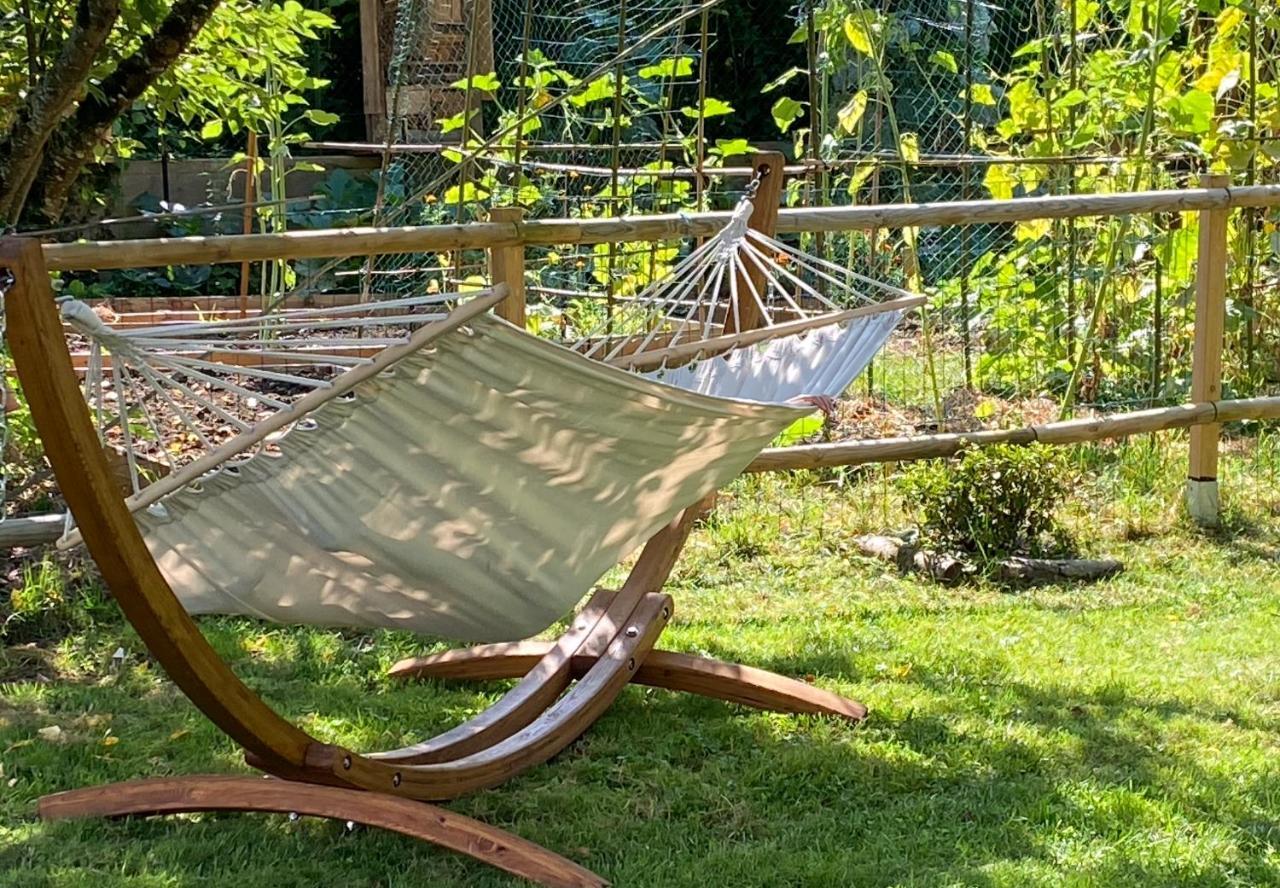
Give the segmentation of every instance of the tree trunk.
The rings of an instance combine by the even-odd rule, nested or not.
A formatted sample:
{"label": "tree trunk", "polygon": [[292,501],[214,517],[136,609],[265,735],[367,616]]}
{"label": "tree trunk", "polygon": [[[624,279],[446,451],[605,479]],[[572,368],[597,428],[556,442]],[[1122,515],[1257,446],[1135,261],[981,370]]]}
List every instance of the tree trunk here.
{"label": "tree trunk", "polygon": [[42,164],[46,145],[51,135],[84,90],[90,73],[120,13],[119,0],[78,0],[75,21],[57,58],[46,74],[35,83],[0,144],[0,220],[11,225],[16,223]]}
{"label": "tree trunk", "polygon": [[98,144],[106,138],[114,121],[136,101],[186,50],[219,4],[220,0],[176,0],[163,21],[142,43],[137,51],[122,61],[102,83],[100,90],[85,98],[72,116],[64,121],[53,133],[40,170],[38,194],[33,196],[44,214],[52,219],[61,213],[73,185]]}

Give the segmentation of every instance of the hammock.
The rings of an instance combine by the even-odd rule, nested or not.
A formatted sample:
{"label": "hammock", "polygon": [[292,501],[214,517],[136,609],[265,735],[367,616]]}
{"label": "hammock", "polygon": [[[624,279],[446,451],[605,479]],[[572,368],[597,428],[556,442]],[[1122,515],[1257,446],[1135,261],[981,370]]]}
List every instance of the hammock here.
{"label": "hammock", "polygon": [[[625,310],[655,319],[640,343],[586,338],[568,347],[533,337],[483,312],[506,296],[504,289],[410,298],[350,308],[281,313],[273,318],[112,331],[80,303],[64,302],[64,319],[90,342],[85,392],[103,427],[115,425],[134,492],[128,502],[158,565],[191,613],[237,613],[286,622],[404,629],[467,640],[525,639],[563,616],[605,572],[687,507],[734,478],[782,429],[811,409],[786,403],[801,395],[839,395],[877,352],[902,315],[920,298],[871,281],[883,298],[843,309],[797,275],[809,270],[846,298],[864,279],[748,230],[742,206],[731,224]],[[175,422],[200,443],[199,457],[181,466],[163,446],[171,474],[144,487],[137,415],[156,443]],[[738,275],[764,314],[765,328],[725,334],[723,322],[737,312]],[[237,435],[211,440],[195,413],[213,414]],[[310,389],[292,401],[271,387],[277,383]],[[308,372],[266,369],[269,360],[305,366]],[[749,265],[770,271],[758,285],[742,272]],[[763,251],[797,257],[784,267]]]}
{"label": "hammock", "polygon": [[[622,305],[621,310],[581,336],[572,346],[590,357],[642,372],[666,384],[712,396],[781,403],[802,395],[839,396],[872,360],[907,311],[923,303],[922,297],[804,252],[749,227],[755,189],[749,189],[726,226],[672,269],[671,273]],[[626,326],[647,326],[647,333],[630,337],[601,336],[607,331]],[[761,321],[760,329],[742,330],[743,305],[750,305]],[[730,323],[738,333],[724,332]],[[664,338],[674,344],[657,346]]]}

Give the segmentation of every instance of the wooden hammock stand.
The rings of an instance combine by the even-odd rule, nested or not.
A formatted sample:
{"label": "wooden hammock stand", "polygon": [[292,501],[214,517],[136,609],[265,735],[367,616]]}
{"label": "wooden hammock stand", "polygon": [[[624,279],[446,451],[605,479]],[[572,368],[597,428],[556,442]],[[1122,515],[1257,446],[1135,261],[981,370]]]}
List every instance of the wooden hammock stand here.
{"label": "wooden hammock stand", "polygon": [[522,677],[499,702],[475,717],[425,742],[367,755],[316,740],[278,714],[236,677],[208,644],[159,571],[115,483],[77,383],[39,243],[32,239],[0,238],[0,262],[15,278],[6,300],[10,349],[48,458],[87,547],[128,620],[174,682],[203,713],[245,750],[246,761],[271,779],[208,775],[144,780],[63,792],[41,799],[38,811],[46,819],[224,810],[293,813],[355,821],[392,830],[446,847],[543,884],[559,886],[604,885],[601,877],[535,844],[423,802],[445,800],[499,784],[562,751],[599,718],[629,682],[680,690],[763,709],[832,715],[859,722],[867,713],[861,704],[772,672],[654,648],[672,612],[672,598],[661,591],[704,504],[687,509],[650,540],[619,591],[598,590],[558,640],[481,646],[400,662],[391,671],[398,677],[485,679]]}

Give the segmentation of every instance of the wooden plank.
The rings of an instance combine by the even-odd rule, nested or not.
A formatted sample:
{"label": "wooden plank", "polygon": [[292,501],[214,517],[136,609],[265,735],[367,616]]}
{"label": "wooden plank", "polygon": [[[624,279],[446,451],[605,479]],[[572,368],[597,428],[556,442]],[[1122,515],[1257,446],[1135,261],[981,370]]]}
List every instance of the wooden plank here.
{"label": "wooden plank", "polygon": [[[525,256],[523,244],[492,247],[488,253],[492,284],[505,283],[510,291],[509,297],[495,307],[495,314],[521,329],[525,329],[526,321]],[[511,224],[518,227],[522,223],[524,212],[520,207],[493,208],[488,214],[491,222]]]}
{"label": "wooden plank", "polygon": [[[1200,212],[1196,282],[1195,320],[1191,398],[1195,402],[1215,401],[1221,397],[1222,354],[1224,342],[1228,244],[1229,209],[1210,209]],[[1187,503],[1191,517],[1198,523],[1208,525],[1216,523],[1219,511],[1217,473],[1220,426],[1215,423],[1193,427],[1190,434]],[[1225,189],[1232,182],[1229,175],[1207,174],[1200,180],[1203,188]]]}
{"label": "wooden plank", "polygon": [[361,46],[362,84],[363,111],[366,119],[366,137],[372,141],[382,138],[387,115],[386,100],[387,73],[381,58],[380,45],[380,24],[381,3],[377,0],[359,0],[359,15]]}
{"label": "wooden plank", "polygon": [[[231,295],[208,295],[204,296],[167,297],[121,296],[85,300],[91,305],[105,305],[118,315],[157,313],[192,313],[192,320],[202,320],[200,313],[211,313],[231,315],[239,311],[239,297]],[[360,295],[355,293],[340,293],[336,294],[290,294],[281,301],[278,308],[285,309],[320,308],[356,305],[362,302]]]}
{"label": "wooden plank", "polygon": [[0,551],[21,547],[37,546],[52,543],[60,537],[66,524],[66,517],[63,513],[22,517],[8,518],[0,522]]}
{"label": "wooden plank", "polygon": [[160,573],[113,480],[74,373],[38,241],[4,237],[0,241],[0,265],[10,269],[16,279],[6,298],[8,342],[45,452],[88,549],[117,602],[153,655],[192,702],[231,738],[272,765],[287,768],[303,763],[311,738],[278,715],[240,681],[205,640]]}
{"label": "wooden plank", "polygon": [[131,781],[43,796],[38,803],[38,815],[45,820],[97,817],[147,816],[201,812],[250,812],[284,814],[349,821],[394,832],[460,853],[539,884],[559,888],[600,888],[607,883],[597,875],[558,854],[504,831],[434,805],[362,791],[242,776],[200,775]]}
{"label": "wooden plank", "polygon": [[[433,252],[519,244],[547,246],[706,237],[715,234],[729,219],[728,211],[615,218],[539,220],[515,225],[488,222],[411,227],[328,229],[280,233],[50,244],[45,247],[47,267],[55,271],[225,263],[274,259],[331,258],[405,252]],[[816,208],[780,210],[778,233],[821,232],[1002,223],[1047,219],[1251,207],[1280,206],[1280,184],[1216,189],[1191,189],[1096,195],[1071,195],[1000,200]]]}
{"label": "wooden plank", "polygon": [[[758,152],[751,157],[753,176],[758,176],[758,187],[752,203],[752,211],[747,226],[771,238],[776,234],[785,177],[783,173],[785,158],[779,152]],[[728,313],[725,319],[725,334],[754,330],[764,325],[766,320],[752,292],[758,295],[761,302],[767,299],[768,280],[764,270],[750,263],[744,273],[740,272],[736,281],[737,311]]]}

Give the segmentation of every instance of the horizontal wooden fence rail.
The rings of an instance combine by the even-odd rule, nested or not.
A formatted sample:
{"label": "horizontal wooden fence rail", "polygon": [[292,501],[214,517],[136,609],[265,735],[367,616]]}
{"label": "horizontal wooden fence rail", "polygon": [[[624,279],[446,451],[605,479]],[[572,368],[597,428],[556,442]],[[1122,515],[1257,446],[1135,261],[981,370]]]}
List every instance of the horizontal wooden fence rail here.
{"label": "horizontal wooden fence rail", "polygon": [[1244,420],[1280,419],[1280,397],[1257,398],[1196,403],[1127,413],[1114,416],[1076,419],[1011,429],[901,437],[765,449],[747,468],[745,472],[760,472],[823,468],[950,457],[964,448],[1003,444],[1026,445],[1037,443],[1064,445],[1120,438],[1143,433]]}
{"label": "horizontal wooden fence rail", "polygon": [[[595,219],[564,219],[521,222],[486,222],[411,227],[314,230],[280,233],[46,244],[45,259],[50,270],[112,269],[169,265],[233,263],[279,259],[308,259],[528,245],[546,246],[634,241],[653,241],[714,235],[728,220],[728,211]],[[1044,196],[1013,199],[780,210],[777,230],[781,233],[817,232],[998,223],[1093,216],[1280,206],[1280,185],[1204,188],[1095,195]]]}
{"label": "horizontal wooden fence rail", "polygon": [[[1034,443],[1064,445],[1119,438],[1164,430],[1245,420],[1280,419],[1280,397],[1256,398],[1187,404],[1105,417],[1086,418],[1013,429],[866,440],[765,449],[744,471],[761,472],[812,469],[950,457],[964,447],[1003,444],[1027,445]],[[0,520],[0,549],[55,542],[61,535],[65,526],[62,514]]]}

